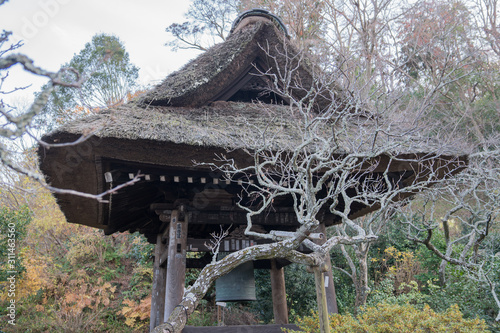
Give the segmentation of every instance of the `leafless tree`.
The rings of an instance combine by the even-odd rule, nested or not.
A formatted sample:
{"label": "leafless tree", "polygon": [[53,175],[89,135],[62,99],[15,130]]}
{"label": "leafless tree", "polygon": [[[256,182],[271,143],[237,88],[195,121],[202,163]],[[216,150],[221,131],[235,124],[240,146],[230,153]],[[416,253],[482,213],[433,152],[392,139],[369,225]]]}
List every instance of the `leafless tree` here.
{"label": "leafless tree", "polygon": [[[347,75],[340,69],[328,74],[315,74],[310,86],[298,79],[299,64],[302,60],[302,54],[294,56],[284,54],[288,59],[289,68],[277,73],[264,73],[274,84],[268,88],[288,102],[288,106],[275,106],[261,103],[257,106],[270,117],[265,126],[257,126],[250,120],[243,125],[258,133],[240,145],[248,154],[250,163],[245,164],[219,155],[217,163],[207,163],[222,172],[231,180],[238,179],[244,188],[239,206],[247,212],[246,235],[275,241],[270,244],[254,246],[236,252],[206,266],[193,286],[186,290],[181,304],[175,309],[166,323],[157,327],[154,332],[179,332],[213,281],[244,262],[260,259],[281,258],[314,267],[322,267],[333,246],[352,245],[362,248],[377,238],[377,221],[382,220],[404,199],[450,177],[466,165],[456,154],[456,146],[430,138],[431,127],[422,117],[433,101],[434,88],[427,91],[427,96],[419,103],[403,103],[402,93],[365,95],[343,93],[337,86],[338,78]],[[289,200],[300,225],[294,232],[271,231],[265,232],[253,228],[253,217],[272,210],[281,200]],[[343,226],[322,245],[316,244],[308,237],[323,221],[325,214],[331,214]],[[305,245],[313,252],[305,255],[296,250],[301,243]],[[356,218],[369,211],[374,212],[363,220]],[[365,278],[360,285],[364,286],[368,283]]]}
{"label": "leafless tree", "polygon": [[499,9],[500,11],[498,0],[476,0],[474,2],[476,6],[477,16],[479,19],[481,28],[485,38],[489,44],[494,53],[498,56],[500,55],[500,35],[498,18],[499,16]]}
{"label": "leafless tree", "polygon": [[[409,239],[423,244],[442,260],[439,269],[440,284],[445,285],[447,280],[446,271],[448,264],[452,264],[464,270],[468,277],[476,281],[490,291],[499,309],[500,307],[498,292],[498,266],[500,262],[498,256],[498,248],[494,238],[490,239],[489,234],[498,231],[498,220],[500,213],[499,171],[500,151],[497,146],[496,150],[472,154],[468,169],[447,183],[443,183],[420,195],[417,199],[402,210],[400,216],[403,220]],[[444,248],[437,244],[440,238],[440,233],[444,239]],[[495,320],[500,321],[500,313]]]}
{"label": "leafless tree", "polygon": [[[498,257],[494,257],[498,251],[494,244],[498,229],[499,199],[498,165],[499,159],[499,139],[496,124],[499,118],[497,93],[498,79],[498,14],[497,1],[479,0],[474,2],[475,6],[466,7],[465,3],[458,3],[451,7],[443,4],[429,3],[437,9],[435,13],[449,19],[448,24],[440,29],[442,37],[433,39],[422,45],[429,57],[422,59],[422,65],[431,70],[430,83],[434,85],[436,80],[450,74],[455,77],[449,87],[441,92],[434,111],[436,118],[441,118],[440,122],[464,142],[469,142],[470,160],[468,169],[450,182],[439,185],[419,196],[400,212],[405,224],[408,237],[415,242],[421,243],[441,259],[439,274],[440,283],[444,286],[447,281],[447,269],[450,264],[464,270],[467,276],[491,292],[496,304],[500,308],[498,293]],[[444,241],[444,249],[437,245],[442,234]],[[472,11],[475,15],[474,19],[469,15]],[[500,320],[500,314],[495,320]]]}
{"label": "leafless tree", "polygon": [[167,27],[166,31],[171,34],[174,38],[165,44],[174,50],[181,49],[194,49],[204,51],[209,47],[217,42],[224,41],[229,33],[230,28],[238,10],[238,1],[234,0],[225,0],[221,1],[207,0],[195,0],[190,6],[185,16],[188,20],[182,23],[174,23]]}

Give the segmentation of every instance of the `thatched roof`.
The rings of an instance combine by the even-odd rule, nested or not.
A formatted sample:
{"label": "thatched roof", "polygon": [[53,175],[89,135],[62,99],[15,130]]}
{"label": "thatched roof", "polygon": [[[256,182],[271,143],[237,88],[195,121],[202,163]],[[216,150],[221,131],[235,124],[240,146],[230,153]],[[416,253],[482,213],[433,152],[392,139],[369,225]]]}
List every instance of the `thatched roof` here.
{"label": "thatched roof", "polygon": [[[201,107],[144,106],[136,103],[132,103],[105,110],[97,114],[67,123],[43,138],[51,142],[60,136],[72,135],[77,136],[92,132],[97,137],[104,139],[109,138],[121,140],[148,140],[160,143],[224,149],[250,149],[265,148],[276,151],[280,150],[289,151],[301,143],[304,127],[296,107],[286,105],[217,101]],[[441,144],[431,137],[414,130],[409,130],[411,124],[405,127],[405,123],[394,123],[387,121],[387,129],[383,121],[346,114],[349,119],[346,127],[326,121],[320,124],[316,134],[330,136],[332,130],[336,131],[336,154],[340,155],[356,151],[375,151],[379,147],[395,155],[432,152],[441,155],[456,155],[460,153],[454,146]],[[380,130],[374,147],[372,139],[376,126]]]}
{"label": "thatched roof", "polygon": [[[98,114],[68,123],[44,138],[51,140],[59,135],[68,134],[80,135],[91,131],[101,138],[111,138],[127,140],[149,140],[166,143],[205,147],[214,147],[234,149],[241,148],[250,148],[251,142],[258,140],[261,134],[266,133],[274,139],[268,143],[277,148],[286,149],[298,140],[299,136],[294,119],[290,115],[290,106],[276,105],[264,105],[252,103],[232,102],[215,102],[210,105],[197,108],[191,107],[152,106],[145,108],[133,103],[103,111]],[[258,141],[259,146],[263,141]]]}
{"label": "thatched roof", "polygon": [[[207,104],[212,101],[219,100],[226,91],[245,80],[248,73],[253,70],[255,75],[259,69],[271,74],[276,72],[276,67],[285,63],[287,57],[290,59],[298,55],[299,51],[295,48],[282,31],[277,28],[274,23],[262,17],[244,19],[237,30],[229,36],[225,42],[216,45],[185,65],[182,69],[169,75],[163,82],[140,98],[139,103],[143,105],[161,105],[199,107]],[[307,62],[303,60],[297,73],[305,85],[311,82],[311,69],[307,66]]]}

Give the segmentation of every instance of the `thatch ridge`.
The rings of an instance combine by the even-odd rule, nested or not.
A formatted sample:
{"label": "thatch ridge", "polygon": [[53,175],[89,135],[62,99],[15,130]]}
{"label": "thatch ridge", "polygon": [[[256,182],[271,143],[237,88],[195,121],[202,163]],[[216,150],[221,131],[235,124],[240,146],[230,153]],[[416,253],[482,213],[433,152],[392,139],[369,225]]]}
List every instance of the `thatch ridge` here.
{"label": "thatch ridge", "polygon": [[233,79],[250,67],[257,57],[265,58],[266,54],[262,48],[268,44],[281,46],[285,44],[296,52],[293,45],[287,40],[283,32],[277,29],[272,21],[257,21],[253,24],[250,24],[232,34],[222,43],[216,45],[189,62],[179,70],[166,77],[164,81],[137,100],[140,105],[187,106],[199,107],[208,103],[219,92],[230,85]]}

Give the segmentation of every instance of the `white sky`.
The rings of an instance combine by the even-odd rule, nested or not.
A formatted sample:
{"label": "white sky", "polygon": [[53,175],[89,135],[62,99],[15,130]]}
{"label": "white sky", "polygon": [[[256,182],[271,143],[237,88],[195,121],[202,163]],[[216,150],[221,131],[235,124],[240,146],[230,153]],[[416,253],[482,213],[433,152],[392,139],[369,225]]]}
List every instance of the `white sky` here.
{"label": "white sky", "polygon": [[[11,0],[0,7],[0,29],[12,31],[11,41],[24,40],[24,46],[18,50],[35,60],[35,65],[51,71],[57,71],[61,65],[70,61],[74,54],[78,53],[91,38],[98,33],[115,34],[123,43],[130,56],[130,61],[140,68],[139,84],[155,84],[162,80],[166,75],[175,70],[198,54],[194,51],[180,50],[176,53],[170,51],[170,47],[164,46],[171,36],[164,29],[172,23],[185,21],[183,14],[187,11],[190,1],[176,0],[16,0]],[[19,68],[15,68],[10,71],[9,77],[3,87],[3,91],[22,85],[33,84],[32,88],[12,98],[24,100],[31,97],[46,80],[25,73]]]}

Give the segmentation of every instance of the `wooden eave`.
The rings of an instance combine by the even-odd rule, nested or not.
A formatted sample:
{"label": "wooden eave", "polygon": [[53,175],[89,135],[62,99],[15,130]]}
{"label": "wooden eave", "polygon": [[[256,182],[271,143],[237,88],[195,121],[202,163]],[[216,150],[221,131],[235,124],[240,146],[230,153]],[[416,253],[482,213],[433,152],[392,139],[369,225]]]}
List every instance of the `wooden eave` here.
{"label": "wooden eave", "polygon": [[[56,195],[58,202],[68,221],[92,227],[103,229],[108,233],[127,231],[141,231],[154,243],[154,237],[165,225],[156,212],[151,210],[151,203],[170,203],[174,207],[181,199],[189,206],[192,223],[197,225],[190,237],[199,237],[219,229],[218,224],[233,224],[237,226],[245,223],[244,213],[235,208],[235,200],[241,186],[234,180],[228,183],[224,175],[215,173],[205,167],[193,165],[193,160],[202,161],[214,161],[215,155],[223,153],[237,161],[245,161],[249,157],[239,149],[228,154],[223,148],[195,146],[147,140],[129,140],[93,137],[86,141],[72,146],[39,150],[42,172],[46,175],[48,183],[57,188],[65,188],[88,193],[97,194],[128,181],[138,172],[144,175],[137,184],[122,189],[117,193],[107,197],[110,203],[103,202],[72,195]],[[428,158],[428,165],[422,165],[417,162],[417,155],[406,156],[414,162],[406,164],[394,162],[382,156],[376,163],[378,168],[372,172],[394,171],[396,179],[403,172],[412,172],[409,176],[401,180],[401,186],[408,185],[426,176],[422,168],[433,170],[439,178],[449,177],[466,165],[466,157],[441,156],[439,160]],[[277,202],[272,213],[256,219],[255,224],[271,229],[293,230],[298,226],[289,201]],[[379,208],[376,204],[369,206],[357,204],[351,207],[352,212],[350,217],[355,218],[366,214]],[[202,193],[207,189],[214,191],[206,193],[213,195],[207,205],[196,204],[196,193]],[[75,141],[79,137],[67,134],[52,137],[51,140],[59,143]],[[340,220],[328,212],[324,212],[323,221],[328,225],[337,224]],[[419,177],[412,176],[419,173]]]}

